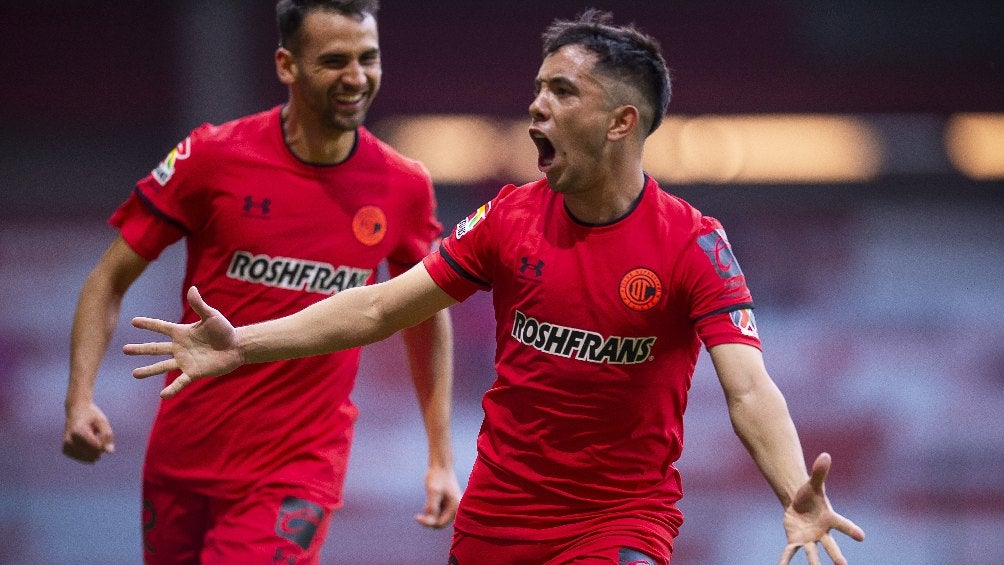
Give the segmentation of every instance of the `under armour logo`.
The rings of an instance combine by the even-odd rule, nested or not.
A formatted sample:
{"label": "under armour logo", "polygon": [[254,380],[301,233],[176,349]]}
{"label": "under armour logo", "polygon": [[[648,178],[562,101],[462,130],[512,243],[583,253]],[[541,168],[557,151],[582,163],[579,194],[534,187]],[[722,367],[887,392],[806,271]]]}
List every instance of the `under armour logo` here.
{"label": "under armour logo", "polygon": [[255,208],[259,208],[261,215],[269,215],[271,201],[268,197],[256,203],[255,200],[249,195],[244,197],[244,201],[243,210],[245,214],[251,214]]}
{"label": "under armour logo", "polygon": [[529,257],[525,256],[521,258],[521,264],[519,268],[519,272],[524,275],[528,269],[532,269],[534,271],[534,275],[538,277],[542,277],[542,270],[545,263],[541,260],[537,260],[535,264],[531,264],[529,261]]}

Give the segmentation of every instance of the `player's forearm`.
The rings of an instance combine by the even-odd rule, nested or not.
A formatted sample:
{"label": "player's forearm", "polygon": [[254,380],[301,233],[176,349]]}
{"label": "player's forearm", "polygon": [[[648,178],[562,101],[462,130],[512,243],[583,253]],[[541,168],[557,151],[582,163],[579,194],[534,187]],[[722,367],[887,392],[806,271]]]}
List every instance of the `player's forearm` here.
{"label": "player's forearm", "polygon": [[808,476],[798,435],[787,408],[786,400],[771,380],[729,400],[729,414],[734,429],[774,491],[783,506],[788,507],[796,489],[807,480]]}
{"label": "player's forearm", "polygon": [[452,469],[453,459],[450,425],[452,398],[453,366],[452,324],[447,311],[444,310],[418,325],[403,332],[408,354],[412,377],[428,440],[429,465]]}
{"label": "player's forearm", "polygon": [[348,289],[284,318],[243,327],[237,329],[239,355],[244,363],[256,363],[323,354],[368,344],[384,339],[396,332],[416,325],[456,302],[436,286],[421,263],[402,275],[378,284]]}
{"label": "player's forearm", "polygon": [[244,363],[256,363],[304,357],[335,352],[375,342],[387,337],[399,329],[392,326],[392,320],[382,316],[374,295],[377,285],[346,290],[286,317],[237,328],[238,346]]}
{"label": "player's forearm", "polygon": [[99,367],[117,325],[124,290],[116,290],[106,281],[93,272],[85,282],[82,288],[75,313],[71,330],[70,355],[70,371],[65,406],[68,409],[74,406],[93,402],[93,393]]}

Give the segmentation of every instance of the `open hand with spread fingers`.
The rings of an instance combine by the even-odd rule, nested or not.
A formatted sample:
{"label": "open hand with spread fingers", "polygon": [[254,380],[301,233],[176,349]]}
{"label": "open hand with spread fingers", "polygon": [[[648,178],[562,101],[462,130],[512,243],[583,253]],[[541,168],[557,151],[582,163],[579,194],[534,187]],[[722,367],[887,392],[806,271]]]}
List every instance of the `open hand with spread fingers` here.
{"label": "open hand with spread fingers", "polygon": [[863,541],[865,536],[864,531],[851,521],[834,511],[825,493],[824,483],[831,465],[831,456],[827,453],[821,453],[814,462],[810,479],[798,489],[791,504],[785,510],[783,524],[786,531],[788,543],[783,551],[779,564],[788,565],[799,548],[804,549],[810,565],[821,565],[819,550],[816,544],[820,543],[835,565],[848,565],[830,531],[835,529],[858,541]]}
{"label": "open hand with spread fingers", "polygon": [[179,324],[151,318],[139,317],[132,319],[132,325],[137,328],[155,331],[167,337],[172,341],[128,344],[123,347],[123,352],[128,355],[171,355],[171,358],[134,369],[132,373],[135,378],[140,379],[180,369],[183,373],[160,392],[162,398],[171,398],[193,381],[201,378],[221,375],[232,371],[244,363],[238,346],[237,333],[229,320],[203,300],[195,286],[188,289],[187,300],[201,320],[191,324]]}

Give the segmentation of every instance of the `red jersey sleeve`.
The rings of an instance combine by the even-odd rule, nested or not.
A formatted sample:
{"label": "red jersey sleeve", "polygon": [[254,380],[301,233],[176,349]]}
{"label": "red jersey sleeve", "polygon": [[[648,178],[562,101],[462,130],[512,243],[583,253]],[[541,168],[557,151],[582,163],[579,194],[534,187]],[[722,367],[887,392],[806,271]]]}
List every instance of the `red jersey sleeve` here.
{"label": "red jersey sleeve", "polygon": [[505,195],[516,187],[508,184],[493,200],[483,205],[459,222],[450,235],[443,240],[437,252],[430,254],[424,261],[426,267],[435,282],[456,300],[462,301],[478,290],[491,290],[494,278],[494,265],[497,259],[495,228],[502,220],[498,210],[500,201],[504,199]]}
{"label": "red jersey sleeve", "polygon": [[135,252],[148,261],[156,260],[163,250],[183,237],[185,233],[182,229],[171,222],[157,216],[154,209],[144,203],[138,192],[134,191],[130,197],[113,213],[108,222],[112,226],[118,228],[123,239]]}
{"label": "red jersey sleeve", "polygon": [[409,216],[415,220],[403,238],[401,243],[388,257],[387,265],[390,276],[397,276],[418,263],[438,245],[443,228],[436,215],[436,202],[433,185],[430,177],[423,167],[422,172],[416,179],[418,186],[415,192],[416,198],[411,208],[414,212]]}
{"label": "red jersey sleeve", "polygon": [[201,189],[208,184],[204,174],[205,164],[213,161],[212,144],[202,140],[211,136],[213,126],[206,123],[195,130],[168,153],[166,157],[146,176],[137,182],[136,188],[130,197],[110,218],[109,223],[119,229],[123,238],[135,251],[148,260],[156,259],[165,248],[192,231],[192,227],[201,225],[207,220],[206,215],[210,207],[206,200],[206,191]]}
{"label": "red jersey sleeve", "polygon": [[691,299],[690,316],[701,339],[707,348],[724,343],[742,343],[761,348],[753,311],[753,301],[743,273],[729,243],[723,227],[716,219],[705,216],[700,219],[697,235],[684,254],[688,266],[686,283]]}

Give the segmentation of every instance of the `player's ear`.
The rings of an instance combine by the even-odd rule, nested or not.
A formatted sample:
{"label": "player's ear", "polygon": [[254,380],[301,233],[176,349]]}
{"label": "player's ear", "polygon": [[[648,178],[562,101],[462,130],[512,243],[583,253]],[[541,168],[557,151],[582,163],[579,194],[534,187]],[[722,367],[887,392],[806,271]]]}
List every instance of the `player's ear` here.
{"label": "player's ear", "polygon": [[627,104],[616,107],[611,114],[607,135],[607,140],[616,141],[624,138],[636,131],[639,125],[640,115],[638,108],[633,105]]}
{"label": "player's ear", "polygon": [[275,51],[275,60],[277,76],[282,84],[289,85],[294,82],[296,75],[296,59],[293,53],[287,49],[280,47]]}

